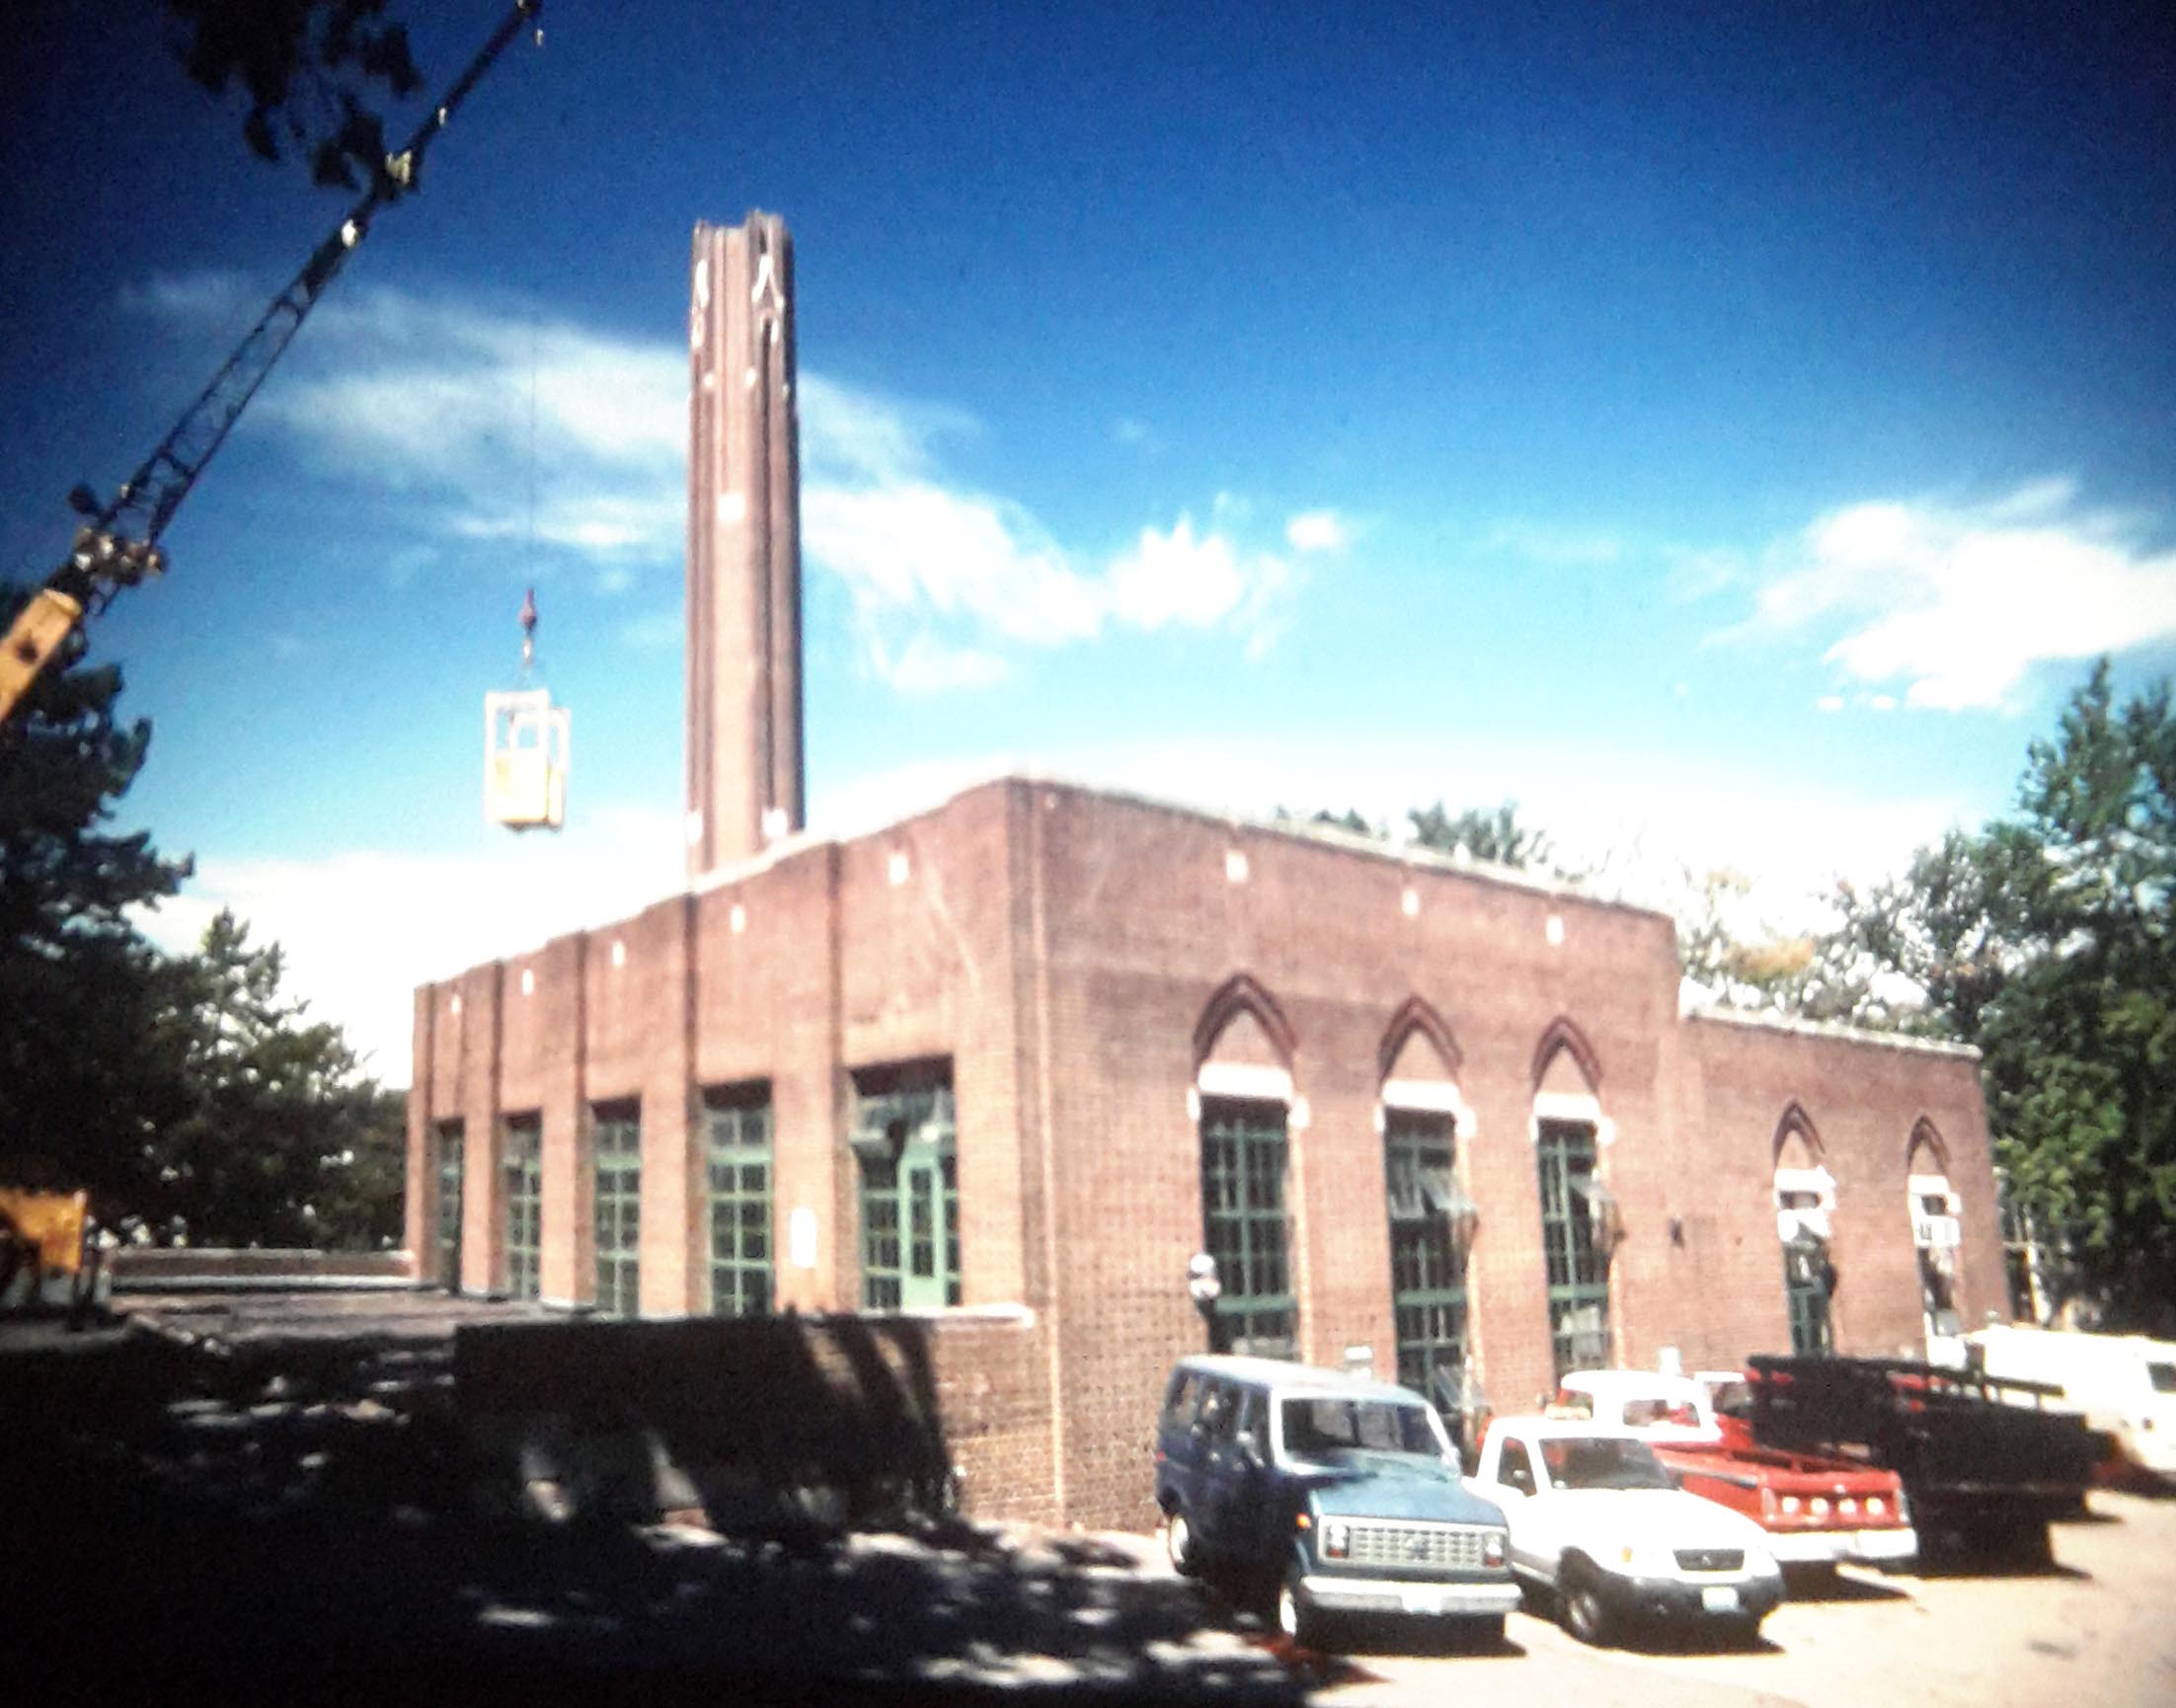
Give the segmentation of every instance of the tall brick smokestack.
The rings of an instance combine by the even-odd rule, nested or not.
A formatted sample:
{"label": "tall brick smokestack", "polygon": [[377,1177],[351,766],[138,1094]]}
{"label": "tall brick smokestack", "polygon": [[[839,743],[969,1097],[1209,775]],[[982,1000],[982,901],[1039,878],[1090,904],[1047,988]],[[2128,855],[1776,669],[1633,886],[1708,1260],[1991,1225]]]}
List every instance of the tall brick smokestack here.
{"label": "tall brick smokestack", "polygon": [[804,787],[798,441],[791,238],[779,216],[752,211],[738,227],[696,225],[692,244],[690,325],[691,357],[686,682],[687,871],[691,880],[747,857],[805,822]]}

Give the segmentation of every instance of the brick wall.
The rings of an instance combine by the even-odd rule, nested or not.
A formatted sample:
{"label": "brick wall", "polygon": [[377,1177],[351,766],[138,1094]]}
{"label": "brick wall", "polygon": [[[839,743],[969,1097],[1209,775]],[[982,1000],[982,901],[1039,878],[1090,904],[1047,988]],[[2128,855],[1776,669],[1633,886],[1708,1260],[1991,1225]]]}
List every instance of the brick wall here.
{"label": "brick wall", "polygon": [[[408,1244],[432,1250],[431,1126],[451,1114],[465,1120],[469,1162],[463,1279],[480,1289],[504,1277],[496,1157],[499,1116],[534,1108],[545,1118],[545,1296],[591,1297],[587,1109],[601,1098],[640,1097],[644,1123],[642,1309],[659,1316],[709,1308],[697,1087],[767,1079],[774,1105],[777,1297],[806,1310],[853,1309],[859,1300],[857,1169],[843,1142],[855,1069],[948,1057],[958,1105],[965,1305],[1028,1308],[1035,1332],[962,1339],[947,1356],[987,1446],[984,1498],[1096,1523],[1148,1523],[1147,1436],[1169,1362],[1206,1341],[1185,1289],[1186,1262],[1204,1243],[1195,1085],[1200,1054],[1290,1072],[1289,1237],[1302,1356],[1328,1363],[1365,1346],[1380,1372],[1395,1369],[1380,1107],[1384,1070],[1454,1082],[1472,1120],[1460,1163],[1481,1214],[1468,1277],[1470,1340],[1489,1400],[1501,1411],[1528,1406],[1552,1381],[1533,1126],[1536,1093],[1592,1099],[1602,1121],[1601,1174],[1620,1203],[1625,1234],[1608,1278],[1615,1358],[1650,1364],[1669,1347],[1697,1368],[1788,1344],[1770,1177],[1777,1121],[1794,1100],[1806,1110],[1838,1182],[1836,1327],[1844,1350],[1891,1353],[1919,1343],[1917,1277],[1903,1185],[1906,1137],[1922,1116],[1942,1133],[1964,1205],[1963,1301],[1968,1322],[2001,1300],[2001,1267],[1976,1060],[1799,1030],[1680,1018],[1670,920],[1439,860],[1019,778],[971,789],[931,812],[847,842],[798,842],[637,916],[419,991]],[[1222,1036],[1205,1037],[1211,1000],[1228,987],[1263,992],[1268,1023],[1239,1001]],[[788,1263],[789,1223],[799,1209],[816,1234],[813,1268]],[[1420,1014],[1431,1036],[1398,1048]]]}

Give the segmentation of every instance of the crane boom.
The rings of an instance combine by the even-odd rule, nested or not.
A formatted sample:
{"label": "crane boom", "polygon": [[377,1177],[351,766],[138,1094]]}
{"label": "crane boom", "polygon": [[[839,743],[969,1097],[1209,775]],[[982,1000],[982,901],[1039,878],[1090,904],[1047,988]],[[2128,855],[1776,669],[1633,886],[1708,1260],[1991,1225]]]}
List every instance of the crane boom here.
{"label": "crane boom", "polygon": [[0,726],[5,722],[47,661],[70,641],[87,610],[102,609],[117,592],[164,569],[157,542],[188,494],[379,211],[417,189],[427,148],[517,33],[540,15],[543,0],[516,0],[485,43],[401,148],[381,161],[364,193],[272,302],[160,442],[110,500],[102,501],[85,485],[70,494],[70,505],[87,518],[77,532],[71,554],[19,613],[0,649]]}

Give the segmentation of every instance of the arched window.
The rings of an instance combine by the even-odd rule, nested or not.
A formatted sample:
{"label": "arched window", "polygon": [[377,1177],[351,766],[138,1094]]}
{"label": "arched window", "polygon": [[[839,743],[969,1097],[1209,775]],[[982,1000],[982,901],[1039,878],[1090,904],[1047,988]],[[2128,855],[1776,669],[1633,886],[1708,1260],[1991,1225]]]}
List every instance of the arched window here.
{"label": "arched window", "polygon": [[1398,1381],[1432,1399],[1455,1429],[1465,1408],[1469,1362],[1467,1256],[1479,1214],[1460,1178],[1459,1147],[1475,1128],[1454,1077],[1458,1056],[1447,1028],[1432,1008],[1415,997],[1394,1016],[1378,1057],[1384,1075],[1380,1097]]}
{"label": "arched window", "polygon": [[1219,1291],[1209,1307],[1212,1349],[1283,1358],[1296,1356],[1296,1302],[1289,1265],[1286,1185],[1293,1094],[1290,1070],[1292,1034],[1280,1009],[1258,982],[1240,973],[1211,997],[1195,1035],[1205,1249],[1215,1264]]}
{"label": "arched window", "polygon": [[1824,1164],[1821,1137],[1801,1106],[1793,1101],[1779,1122],[1773,1140],[1774,1166],[1773,1189],[1782,1253],[1787,1313],[1792,1351],[1798,1356],[1822,1356],[1834,1351],[1831,1303],[1837,1277],[1831,1254],[1834,1182]]}
{"label": "arched window", "polygon": [[1611,1361],[1608,1266],[1620,1225],[1616,1204],[1601,1177],[1601,1147],[1607,1131],[1598,1101],[1599,1070],[1593,1050],[1575,1025],[1561,1017],[1547,1029],[1534,1056],[1534,1136],[1539,1188],[1546,1287],[1554,1366],[1559,1377],[1571,1370],[1605,1365]]}
{"label": "arched window", "polygon": [[1905,1150],[1906,1194],[1918,1271],[1924,1327],[1930,1356],[1936,1352],[1938,1342],[1953,1341],[1963,1330],[1957,1301],[1958,1258],[1961,1241],[1961,1201],[1950,1185],[1947,1145],[1931,1122],[1923,1116],[1914,1125]]}

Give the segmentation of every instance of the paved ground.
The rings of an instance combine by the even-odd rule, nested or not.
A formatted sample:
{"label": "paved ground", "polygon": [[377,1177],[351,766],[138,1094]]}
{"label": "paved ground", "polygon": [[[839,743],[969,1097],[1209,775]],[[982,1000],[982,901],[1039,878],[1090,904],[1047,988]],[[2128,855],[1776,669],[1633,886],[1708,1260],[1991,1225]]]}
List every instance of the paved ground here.
{"label": "paved ground", "polygon": [[1528,1698],[1605,1708],[1618,1704],[1673,1708],[1746,1708],[1770,1702],[1845,1708],[1896,1701],[1916,1708],[1988,1708],[1996,1704],[2163,1705],[2176,1702],[2176,1500],[2095,1492],[2091,1519],[2057,1526],[2054,1574],[1927,1578],[1845,1570],[1821,1600],[1789,1600],[1766,1621],[1759,1651],[1707,1653],[1693,1649],[1587,1650],[1553,1625],[1525,1614],[1514,1615],[1507,1636],[1516,1655],[1441,1658],[1360,1652],[1349,1658],[1377,1678],[1333,1691],[1322,1699],[1352,1705],[1446,1700],[1454,1688],[1467,1702]]}
{"label": "paved ground", "polygon": [[496,1521],[478,1516],[454,1414],[446,1351],[452,1323],[517,1311],[425,1294],[191,1295],[139,1305],[160,1326],[70,1335],[52,1325],[0,1326],[0,1602],[11,1687],[135,1702],[202,1691],[238,1701],[501,1699],[1015,1701],[1036,1697],[1336,1704],[1565,1701],[1687,1708],[1909,1701],[1915,1708],[2176,1701],[2176,1501],[2096,1493],[2092,1519],[2059,1527],[2052,1574],[1929,1579],[1845,1573],[1822,1600],[1786,1603],[1754,1652],[1587,1651],[1541,1620],[1515,1614],[1501,1654],[1431,1653],[1408,1632],[1349,1631],[1337,1656],[1297,1654],[1270,1638],[1257,1618],[1169,1574],[1152,1539],[963,1524],[875,1534],[722,1537],[701,1528]]}

